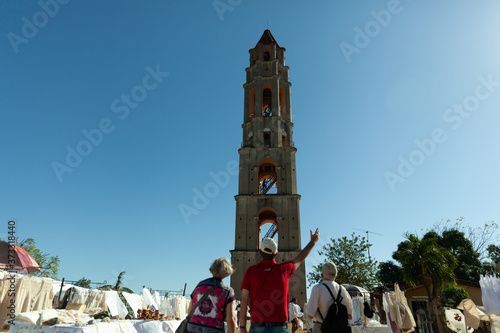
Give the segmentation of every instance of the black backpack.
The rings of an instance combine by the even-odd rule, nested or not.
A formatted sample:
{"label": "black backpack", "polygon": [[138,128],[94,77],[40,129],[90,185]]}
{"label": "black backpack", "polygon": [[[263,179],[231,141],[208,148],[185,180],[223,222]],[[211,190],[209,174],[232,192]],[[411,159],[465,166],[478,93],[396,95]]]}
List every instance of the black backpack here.
{"label": "black backpack", "polygon": [[318,311],[323,322],[321,325],[321,333],[348,333],[351,331],[348,325],[348,316],[347,309],[345,305],[340,302],[344,299],[341,295],[341,286],[339,286],[339,291],[336,299],[328,286],[324,283],[322,283],[328,290],[334,302],[330,306],[326,316],[324,319],[318,308]]}

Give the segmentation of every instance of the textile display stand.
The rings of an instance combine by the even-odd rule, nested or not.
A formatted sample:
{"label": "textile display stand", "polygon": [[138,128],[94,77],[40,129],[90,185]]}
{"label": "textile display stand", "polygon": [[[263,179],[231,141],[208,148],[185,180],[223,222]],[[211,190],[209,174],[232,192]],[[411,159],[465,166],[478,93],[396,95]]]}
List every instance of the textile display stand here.
{"label": "textile display stand", "polygon": [[133,320],[111,320],[111,323],[99,322],[95,324],[78,327],[73,324],[60,324],[48,326],[35,326],[24,322],[16,321],[15,324],[10,326],[10,333],[85,333],[149,333],[153,332],[158,333],[174,333],[181,321],[177,320],[167,321]]}
{"label": "textile display stand", "polygon": [[[174,333],[183,318],[188,307],[189,303],[184,296],[160,297],[157,291],[152,295],[148,292],[156,312],[163,312],[166,318],[161,320],[143,319],[129,320],[117,319],[107,322],[100,320],[93,324],[80,326],[79,321],[86,323],[97,313],[104,311],[109,311],[109,317],[123,318],[128,314],[128,310],[116,291],[109,291],[83,288],[66,284],[59,281],[47,278],[41,278],[8,273],[2,280],[0,271],[0,285],[4,292],[0,294],[0,322],[4,332],[27,333],[108,333],[144,333],[157,332]],[[143,296],[130,293],[123,293],[125,300],[132,309],[142,309],[146,307],[143,301]],[[13,284],[16,290],[15,307],[16,312],[14,318],[8,315],[8,306],[11,302],[11,298],[7,297],[8,288]],[[41,322],[47,323],[58,318],[58,325],[35,325]],[[57,308],[64,304],[64,309]],[[78,326],[74,324],[78,321]]]}
{"label": "textile display stand", "polygon": [[[392,333],[390,326],[381,324],[376,318],[381,318],[375,311],[373,314],[373,319],[368,318],[365,314],[365,302],[367,302],[371,308],[371,293],[365,289],[357,286],[343,284],[353,301],[353,315],[352,324],[350,325],[351,333]],[[354,302],[360,302],[359,306],[355,305]],[[362,297],[362,301],[358,299],[356,299]]]}

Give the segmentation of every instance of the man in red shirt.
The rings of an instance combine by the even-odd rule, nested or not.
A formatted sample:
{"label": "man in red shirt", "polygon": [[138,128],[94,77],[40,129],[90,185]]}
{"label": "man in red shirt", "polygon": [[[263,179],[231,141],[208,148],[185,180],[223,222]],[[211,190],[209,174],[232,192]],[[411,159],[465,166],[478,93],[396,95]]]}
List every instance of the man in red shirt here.
{"label": "man in red shirt", "polygon": [[274,259],[278,252],[278,247],[275,241],[269,237],[262,240],[259,252],[263,260],[257,264],[248,268],[244,276],[241,288],[242,292],[240,319],[240,332],[245,333],[247,316],[245,309],[250,305],[251,324],[250,333],[288,333],[288,283],[290,278],[298,267],[303,263],[316,243],[319,239],[319,229],[316,229],[315,233],[311,232],[311,240],[307,245],[293,260],[277,264]]}

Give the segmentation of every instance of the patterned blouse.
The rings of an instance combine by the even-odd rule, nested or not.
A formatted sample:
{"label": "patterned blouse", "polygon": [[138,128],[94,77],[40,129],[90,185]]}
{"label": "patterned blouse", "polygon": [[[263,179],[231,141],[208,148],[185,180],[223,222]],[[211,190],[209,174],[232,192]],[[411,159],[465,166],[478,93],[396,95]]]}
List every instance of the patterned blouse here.
{"label": "patterned blouse", "polygon": [[193,306],[195,305],[198,300],[202,298],[205,293],[212,287],[216,287],[211,293],[195,310],[187,326],[187,331],[195,333],[219,333],[224,332],[224,323],[226,316],[226,306],[230,303],[235,300],[234,290],[230,287],[226,285],[219,279],[214,278],[210,278],[200,282],[192,293],[191,297]]}

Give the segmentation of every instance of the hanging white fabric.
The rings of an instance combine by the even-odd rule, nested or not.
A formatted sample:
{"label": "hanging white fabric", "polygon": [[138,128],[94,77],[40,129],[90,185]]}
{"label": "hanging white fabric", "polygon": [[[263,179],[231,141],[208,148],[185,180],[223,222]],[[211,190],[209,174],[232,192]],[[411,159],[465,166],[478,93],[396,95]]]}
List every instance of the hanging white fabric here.
{"label": "hanging white fabric", "polygon": [[148,307],[153,310],[159,310],[160,307],[159,306],[154,299],[150,292],[147,288],[143,288],[142,294],[143,300],[143,305],[146,307]]}
{"label": "hanging white fabric", "polygon": [[479,281],[481,289],[482,296],[482,300],[485,310],[490,314],[496,315],[500,315],[500,281],[496,275],[488,275],[484,276],[480,275],[480,281]]}
{"label": "hanging white fabric", "polygon": [[117,292],[113,290],[111,291],[105,291],[106,303],[108,307],[110,313],[112,317],[113,316],[119,315],[120,318],[125,318],[128,313],[127,309],[119,297]]}

